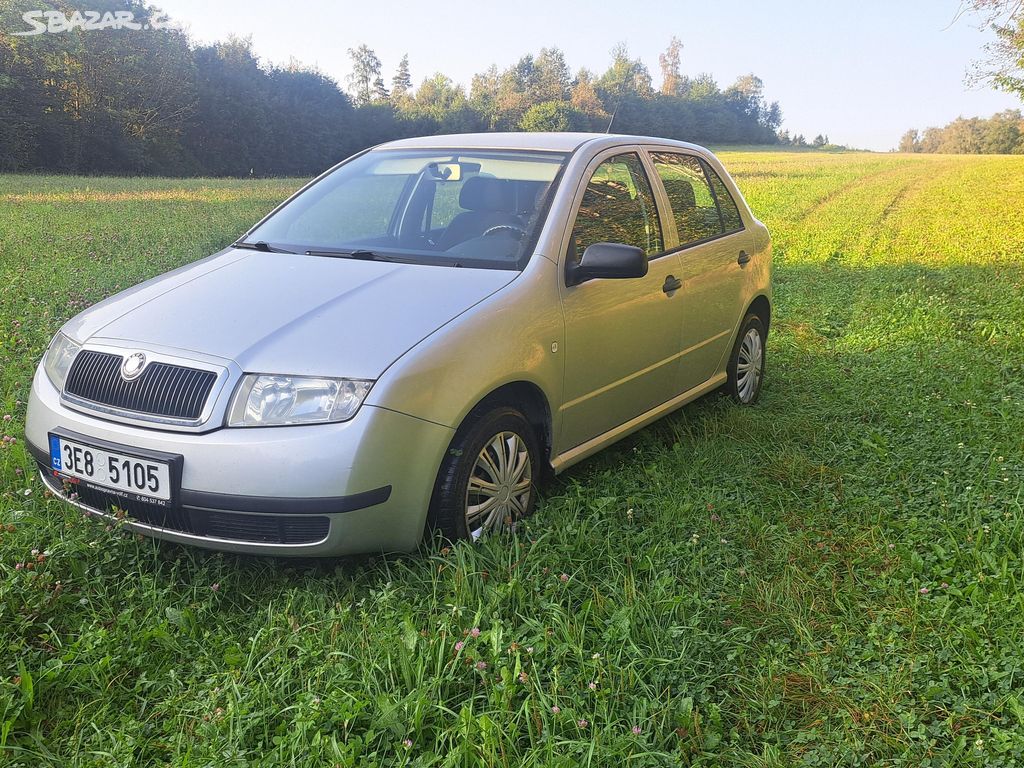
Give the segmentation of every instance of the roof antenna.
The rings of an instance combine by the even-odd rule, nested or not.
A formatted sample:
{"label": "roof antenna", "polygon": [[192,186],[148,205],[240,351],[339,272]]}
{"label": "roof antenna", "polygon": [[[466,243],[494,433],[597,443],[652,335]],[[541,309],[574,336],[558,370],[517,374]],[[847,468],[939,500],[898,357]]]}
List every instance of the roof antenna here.
{"label": "roof antenna", "polygon": [[605,133],[609,135],[618,109],[621,104],[625,94],[625,82],[621,82],[620,85],[618,97],[607,127]]}
{"label": "roof antenna", "polygon": [[617,102],[609,121],[605,133],[610,134],[611,130],[619,105],[621,102],[621,97]]}

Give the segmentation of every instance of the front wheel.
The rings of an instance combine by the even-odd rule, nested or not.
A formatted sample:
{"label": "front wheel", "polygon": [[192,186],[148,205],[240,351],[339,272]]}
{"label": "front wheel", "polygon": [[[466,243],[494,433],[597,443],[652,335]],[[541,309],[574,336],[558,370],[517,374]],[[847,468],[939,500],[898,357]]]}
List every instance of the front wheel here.
{"label": "front wheel", "polygon": [[504,406],[479,414],[472,414],[457,432],[441,465],[430,508],[430,522],[449,540],[463,539],[476,541],[482,537],[511,526],[518,520],[530,514],[536,501],[536,489],[539,478],[539,450],[536,432],[524,416],[515,408]]}
{"label": "front wheel", "polygon": [[765,370],[765,349],[766,333],[764,325],[760,317],[754,314],[748,314],[745,318],[735,344],[727,368],[727,379],[726,390],[735,401],[744,405],[754,404],[760,396]]}

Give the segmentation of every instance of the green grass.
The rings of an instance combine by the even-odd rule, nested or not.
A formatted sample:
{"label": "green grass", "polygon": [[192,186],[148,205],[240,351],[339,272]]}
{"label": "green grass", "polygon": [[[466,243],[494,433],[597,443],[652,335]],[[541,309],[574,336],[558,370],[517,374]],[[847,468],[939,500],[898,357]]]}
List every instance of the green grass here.
{"label": "green grass", "polygon": [[742,410],[717,397],[705,398],[569,472],[547,487],[537,515],[515,536],[404,557],[299,564],[229,556],[161,544],[106,529],[43,494],[20,438],[30,375],[50,336],[66,318],[107,294],[222,246],[300,183],[0,177],[0,413],[4,432],[19,439],[0,450],[0,765],[735,766],[1012,766],[1024,763],[1024,508],[1024,227],[1024,158],[734,152],[723,155],[754,209],[773,231],[776,253],[776,316],[769,344],[769,378],[760,406]]}

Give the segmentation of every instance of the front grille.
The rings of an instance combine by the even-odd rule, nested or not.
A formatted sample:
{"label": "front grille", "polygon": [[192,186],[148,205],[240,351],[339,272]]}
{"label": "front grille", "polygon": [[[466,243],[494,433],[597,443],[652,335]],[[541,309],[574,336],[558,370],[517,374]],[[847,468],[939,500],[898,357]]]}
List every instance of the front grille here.
{"label": "front grille", "polygon": [[[115,508],[124,512],[129,519],[155,527],[202,537],[269,544],[314,544],[326,538],[329,528],[329,519],[322,515],[288,515],[224,512],[186,507],[177,509],[129,499],[81,484],[71,485],[72,492],[77,494],[77,502],[91,509],[110,515]],[[54,478],[46,466],[40,465],[48,485],[56,492],[64,496],[60,481]]]}
{"label": "front grille", "polygon": [[215,372],[159,362],[150,363],[138,378],[130,381],[124,380],[120,373],[123,356],[92,350],[82,350],[76,357],[67,376],[64,392],[88,401],[122,410],[181,420],[193,421],[199,418],[217,377]]}

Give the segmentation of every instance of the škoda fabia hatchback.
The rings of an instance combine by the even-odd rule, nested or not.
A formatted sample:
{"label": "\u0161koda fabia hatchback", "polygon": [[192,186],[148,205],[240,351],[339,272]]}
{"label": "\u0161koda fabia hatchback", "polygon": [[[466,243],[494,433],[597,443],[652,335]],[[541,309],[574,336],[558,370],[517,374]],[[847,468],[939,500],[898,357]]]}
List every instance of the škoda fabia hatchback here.
{"label": "\u0161koda fabia hatchback", "polygon": [[33,380],[26,436],[48,488],[100,516],[115,516],[147,535],[220,549],[280,555],[322,555],[414,549],[430,525],[449,537],[474,539],[530,513],[541,477],[566,468],[704,393],[723,387],[741,404],[754,403],[761,389],[771,309],[770,238],[712,153],[692,144],[637,136],[529,133],[438,136],[391,142],[349,159],[308,184],[227,249],[111,297],[70,320],[53,339]]}

